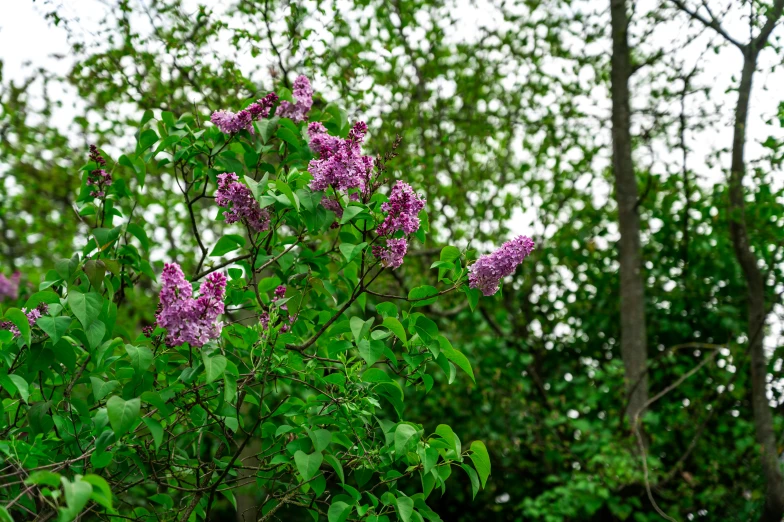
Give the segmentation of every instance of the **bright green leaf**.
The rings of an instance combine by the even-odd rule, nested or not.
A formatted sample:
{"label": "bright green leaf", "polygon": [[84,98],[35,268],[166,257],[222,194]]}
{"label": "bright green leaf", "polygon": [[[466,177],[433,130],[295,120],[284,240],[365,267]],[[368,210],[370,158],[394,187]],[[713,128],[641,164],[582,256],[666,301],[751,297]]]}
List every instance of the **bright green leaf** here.
{"label": "bright green leaf", "polygon": [[487,479],[491,472],[491,465],[489,456],[486,447],[482,441],[473,441],[470,447],[471,453],[469,456],[475,467],[481,481],[482,487],[485,487]]}
{"label": "bright green leaf", "polygon": [[140,399],[136,398],[126,401],[120,397],[115,395],[110,398],[107,402],[108,417],[112,428],[118,439],[132,428],[140,418]]}

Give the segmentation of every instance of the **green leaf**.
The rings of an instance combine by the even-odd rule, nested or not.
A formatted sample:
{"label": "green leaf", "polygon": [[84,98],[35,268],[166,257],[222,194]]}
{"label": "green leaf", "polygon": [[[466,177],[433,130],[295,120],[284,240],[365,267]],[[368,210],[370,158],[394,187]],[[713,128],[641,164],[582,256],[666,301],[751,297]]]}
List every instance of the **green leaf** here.
{"label": "green leaf", "polygon": [[465,288],[465,292],[467,297],[469,301],[469,305],[472,311],[475,310],[481,296],[481,292],[477,289],[471,289]]}
{"label": "green leaf", "polygon": [[13,383],[17,390],[20,396],[25,403],[28,403],[29,395],[29,386],[26,380],[22,376],[11,374],[7,376]]}
{"label": "green leaf", "polygon": [[14,522],[13,518],[11,516],[7,510],[4,506],[0,506],[0,522]]}
{"label": "green leaf", "polygon": [[242,236],[230,234],[220,237],[220,238],[210,254],[211,257],[219,257],[245,246],[245,240]]}
{"label": "green leaf", "polygon": [[143,128],[146,123],[152,119],[153,119],[154,115],[153,111],[148,109],[143,114],[143,116],[140,122],[139,129]]}
{"label": "green leaf", "polygon": [[95,348],[100,345],[106,332],[106,328],[103,322],[102,322],[96,318],[84,331],[90,346],[90,348]]}
{"label": "green leaf", "polygon": [[163,440],[163,428],[161,424],[156,420],[150,417],[143,417],[143,421],[150,431],[155,445],[156,451],[159,449],[161,444]]}
{"label": "green leaf", "polygon": [[310,454],[307,454],[300,450],[295,453],[294,457],[297,468],[302,477],[307,481],[314,477],[317,473],[323,461],[323,456],[321,452],[314,452]]}
{"label": "green leaf", "polygon": [[281,280],[277,277],[273,276],[271,277],[267,277],[261,280],[258,285],[258,289],[260,293],[266,293],[273,290],[281,284]]}
{"label": "green leaf", "polygon": [[67,302],[72,311],[86,331],[90,325],[99,315],[101,311],[103,303],[103,299],[100,294],[93,292],[85,294],[79,292],[75,290],[70,290],[67,297]]}
{"label": "green leaf", "polygon": [[145,346],[137,346],[126,344],[125,349],[131,360],[131,365],[137,374],[144,372],[148,369],[153,360],[153,354],[151,350]]}
{"label": "green leaf", "polygon": [[34,293],[34,294],[29,297],[25,305],[26,309],[31,309],[37,307],[41,303],[46,303],[50,305],[55,304],[60,305],[60,297],[54,292],[47,290]]}
{"label": "green leaf", "polygon": [[466,464],[461,464],[461,468],[468,474],[472,487],[472,498],[476,499],[475,498],[479,490],[480,486],[480,481],[478,476],[475,470]]}
{"label": "green leaf", "polygon": [[440,335],[438,340],[442,352],[447,358],[450,361],[467,373],[474,383],[476,382],[471,365],[467,358],[460,352],[452,347],[451,343],[442,335]]}
{"label": "green leaf", "polygon": [[68,508],[68,515],[73,518],[80,513],[89,501],[92,494],[93,489],[90,483],[78,479],[74,482],[71,482],[63,476],[61,480],[63,486],[64,494]]}
{"label": "green leaf", "polygon": [[140,399],[137,398],[126,401],[118,396],[112,396],[107,402],[108,417],[112,428],[115,434],[118,439],[132,428],[140,418]]}
{"label": "green leaf", "polygon": [[206,353],[202,352],[202,358],[204,363],[206,378],[205,382],[208,384],[223,376],[227,366],[227,358],[221,355],[217,355],[213,357],[209,357]]}
{"label": "green leaf", "polygon": [[233,403],[237,396],[237,378],[229,373],[224,373],[223,377],[224,381],[224,400],[228,403]]}
{"label": "green leaf", "polygon": [[460,258],[461,254],[460,250],[453,246],[446,246],[441,250],[440,257],[440,261],[452,262],[453,261]]}
{"label": "green leaf", "polygon": [[459,439],[453,431],[450,426],[443,424],[439,424],[435,431],[437,435],[444,439],[452,450],[453,449],[458,457],[461,453],[461,444]]}
{"label": "green leaf", "polygon": [[341,483],[345,483],[345,478],[343,469],[342,465],[338,459],[334,455],[328,454],[324,456],[324,460],[333,467],[338,478],[340,479]]}
{"label": "green leaf", "polygon": [[83,267],[85,273],[94,290],[100,290],[103,284],[103,280],[106,273],[106,266],[103,261],[91,259],[86,261]]}
{"label": "green leaf", "polygon": [[328,513],[328,522],[345,522],[350,514],[353,506],[341,501],[336,501],[331,504]]}
{"label": "green leaf", "polygon": [[407,343],[407,336],[405,330],[399,320],[393,317],[385,317],[382,325],[388,329],[397,337],[402,341],[404,345]]}
{"label": "green leaf", "polygon": [[134,223],[128,223],[126,230],[139,240],[141,245],[144,250],[149,250],[150,246],[148,237],[143,227]]}
{"label": "green leaf", "polygon": [[161,114],[161,119],[165,124],[168,128],[174,126],[176,121],[173,113],[168,111],[162,111]]}
{"label": "green leaf", "polygon": [[289,129],[285,127],[281,127],[276,131],[276,136],[296,148],[300,148],[300,141],[297,137],[294,132]]}
{"label": "green leaf", "polygon": [[411,307],[419,307],[431,304],[437,300],[437,297],[430,297],[438,295],[438,290],[432,286],[426,285],[413,288],[409,293],[408,300],[412,302]]}
{"label": "green leaf", "polygon": [[106,382],[102,381],[100,378],[93,376],[89,376],[92,384],[93,394],[96,401],[101,401],[119,386],[119,381],[113,380]]}
{"label": "green leaf", "polygon": [[18,329],[22,338],[27,346],[31,346],[31,330],[29,322],[24,312],[16,308],[9,308],[5,314],[5,318],[13,323]]}
{"label": "green leaf", "polygon": [[33,472],[24,482],[24,484],[28,485],[32,484],[49,486],[53,488],[58,488],[61,483],[61,477],[59,474],[44,470]]}
{"label": "green leaf", "polygon": [[151,129],[147,129],[140,134],[139,141],[139,151],[143,152],[157,142],[159,138],[156,132]]}
{"label": "green leaf", "polygon": [[358,317],[355,316],[350,318],[350,327],[356,343],[367,336],[374,321],[372,318],[366,321]]}
{"label": "green leaf", "polygon": [[482,441],[473,441],[470,447],[471,453],[469,456],[473,463],[479,476],[483,488],[485,487],[487,479],[491,472],[491,465],[489,456],[486,447]]}
{"label": "green leaf", "polygon": [[270,119],[259,120],[256,124],[259,130],[259,135],[264,143],[267,143],[272,136],[274,131],[277,126],[279,118],[278,117],[274,117]]}
{"label": "green leaf", "polygon": [[408,424],[401,423],[397,427],[394,434],[395,452],[397,458],[401,458],[406,452],[409,443],[417,434],[419,430]]}
{"label": "green leaf", "polygon": [[399,517],[402,522],[410,522],[414,511],[414,500],[409,497],[398,497],[396,500],[396,509]]}
{"label": "green leaf", "polygon": [[310,438],[313,444],[315,452],[321,452],[328,447],[332,439],[332,433],[325,429],[319,429],[309,433]]}
{"label": "green leaf", "polygon": [[420,315],[417,319],[414,325],[414,329],[421,339],[426,342],[437,336],[438,336],[438,328],[435,322],[423,315]]}
{"label": "green leaf", "polygon": [[420,446],[418,449],[418,453],[422,462],[423,466],[423,473],[428,474],[437,464],[439,456],[438,450],[434,447],[429,447],[425,448]]}
{"label": "green leaf", "polygon": [[258,201],[264,190],[265,191],[267,186],[269,177],[269,173],[265,173],[265,174],[260,182],[256,182],[253,178],[249,176],[245,176],[244,180],[250,189],[255,199]]}
{"label": "green leaf", "polygon": [[93,474],[89,474],[82,477],[81,480],[88,483],[92,486],[92,492],[91,499],[100,505],[108,509],[113,509],[112,502],[112,493],[110,487],[104,478],[98,475]]}
{"label": "green leaf", "polygon": [[356,245],[348,243],[341,243],[339,249],[346,259],[347,262],[351,262],[367,245],[366,241]]}
{"label": "green leaf", "polygon": [[365,360],[368,366],[372,366],[376,362],[383,356],[385,350],[385,346],[383,342],[375,340],[369,341],[364,339],[358,343],[359,352],[361,357]]}
{"label": "green leaf", "polygon": [[295,208],[296,208],[298,212],[300,208],[300,204],[299,200],[293,192],[289,185],[281,180],[277,180],[275,183],[275,188],[285,195]]}
{"label": "green leaf", "polygon": [[65,316],[53,317],[47,316],[43,316],[37,320],[37,325],[50,337],[52,344],[56,344],[68,329],[72,321],[71,317]]}
{"label": "green leaf", "polygon": [[363,213],[365,209],[364,207],[350,205],[344,209],[343,217],[340,220],[340,224],[346,224],[353,220],[357,216]]}

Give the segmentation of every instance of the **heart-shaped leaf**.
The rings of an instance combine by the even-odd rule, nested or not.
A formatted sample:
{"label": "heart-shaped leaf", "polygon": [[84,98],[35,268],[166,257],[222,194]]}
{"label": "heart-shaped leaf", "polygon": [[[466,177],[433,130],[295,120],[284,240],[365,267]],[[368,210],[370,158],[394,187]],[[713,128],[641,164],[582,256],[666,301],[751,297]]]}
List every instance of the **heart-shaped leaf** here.
{"label": "heart-shaped leaf", "polygon": [[118,396],[113,396],[107,402],[108,417],[112,428],[115,434],[118,439],[132,428],[140,418],[140,399],[137,398],[126,401]]}
{"label": "heart-shaped leaf", "polygon": [[308,481],[314,477],[318,471],[323,461],[323,457],[322,453],[317,451],[310,454],[307,454],[300,450],[299,450],[294,454],[295,463],[299,472],[302,476],[304,480]]}

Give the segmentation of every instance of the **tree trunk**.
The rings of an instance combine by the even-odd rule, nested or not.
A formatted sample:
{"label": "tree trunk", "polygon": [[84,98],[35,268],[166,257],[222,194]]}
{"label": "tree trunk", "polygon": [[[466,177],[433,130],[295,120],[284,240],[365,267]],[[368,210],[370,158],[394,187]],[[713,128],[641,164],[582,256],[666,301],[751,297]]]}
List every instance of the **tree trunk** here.
{"label": "tree trunk", "polygon": [[647,355],[644,291],[641,258],[640,221],[638,210],[638,188],[632,158],[632,147],[630,127],[630,107],[629,80],[632,70],[627,31],[629,22],[626,0],[610,0],[612,41],[611,74],[613,166],[620,235],[619,247],[620,261],[621,354],[625,368],[627,399],[626,413],[631,423],[648,399],[648,380],[646,371]]}
{"label": "tree trunk", "polygon": [[767,360],[764,350],[764,329],[766,318],[764,278],[750,245],[745,218],[745,196],[743,186],[745,171],[744,152],[749,103],[753,77],[756,67],[758,51],[750,47],[744,51],[744,61],[735,114],[729,193],[730,211],[730,231],[735,254],[746,279],[748,302],[748,334],[751,365],[753,414],[757,441],[760,446],[762,467],[766,482],[766,498],[764,510],[760,522],[780,522],[784,514],[784,482],[779,464],[771,409],[767,397]]}

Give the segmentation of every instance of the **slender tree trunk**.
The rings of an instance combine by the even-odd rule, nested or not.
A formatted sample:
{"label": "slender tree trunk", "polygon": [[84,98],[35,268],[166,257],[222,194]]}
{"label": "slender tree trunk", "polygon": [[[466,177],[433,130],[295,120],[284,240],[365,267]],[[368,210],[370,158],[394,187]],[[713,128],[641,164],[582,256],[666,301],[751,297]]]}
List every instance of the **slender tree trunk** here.
{"label": "slender tree trunk", "polygon": [[764,329],[766,318],[764,278],[750,245],[745,218],[745,196],[743,186],[745,171],[744,152],[749,103],[753,77],[756,68],[758,51],[748,46],[744,51],[744,61],[735,114],[729,193],[730,211],[730,231],[736,257],[743,271],[746,280],[748,301],[748,333],[751,364],[753,414],[757,441],[760,446],[762,466],[767,488],[765,506],[760,522],[780,522],[784,516],[784,482],[779,464],[771,409],[767,397],[767,358],[764,352]]}
{"label": "slender tree trunk", "polygon": [[640,220],[638,212],[638,188],[632,158],[632,147],[630,127],[630,106],[629,79],[632,73],[632,68],[627,34],[629,19],[626,0],[610,0],[612,41],[611,76],[613,166],[620,235],[619,247],[620,261],[620,281],[621,353],[624,364],[628,399],[626,413],[631,423],[647,401],[648,396],[646,327],[640,232]]}

